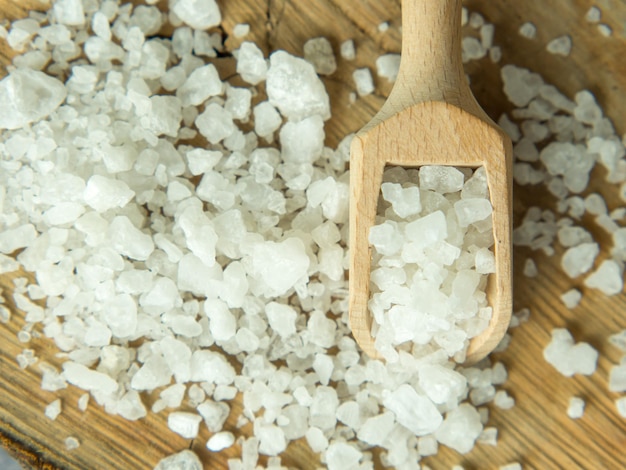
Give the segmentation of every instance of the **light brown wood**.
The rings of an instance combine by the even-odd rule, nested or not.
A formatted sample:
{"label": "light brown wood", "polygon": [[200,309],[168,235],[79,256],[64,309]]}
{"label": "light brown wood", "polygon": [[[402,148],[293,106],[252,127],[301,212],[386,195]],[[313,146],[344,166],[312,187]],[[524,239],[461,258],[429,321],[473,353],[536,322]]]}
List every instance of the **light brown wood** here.
{"label": "light brown wood", "polygon": [[[620,352],[606,343],[607,336],[626,327],[626,298],[623,294],[609,298],[584,286],[581,279],[569,280],[559,267],[561,250],[551,257],[523,248],[514,248],[514,310],[530,308],[531,321],[511,331],[513,339],[508,349],[491,357],[506,364],[510,376],[504,387],[517,400],[514,409],[504,411],[490,405],[489,426],[498,427],[498,447],[479,445],[465,456],[441,446],[437,455],[423,460],[432,470],[450,470],[454,464],[468,470],[491,470],[518,460],[525,470],[623,470],[626,445],[626,421],[617,415],[613,401],[620,395],[607,392],[608,369],[622,358]],[[84,415],[74,405],[81,392],[72,387],[57,393],[41,391],[38,368],[18,369],[14,356],[27,346],[34,349],[39,357],[58,364],[57,347],[43,337],[26,344],[19,343],[15,336],[24,323],[23,314],[11,302],[12,278],[26,273],[0,276],[0,284],[14,314],[9,325],[0,325],[0,426],[2,444],[10,448],[28,468],[83,470],[116,469],[149,470],[165,455],[190,447],[200,455],[206,470],[227,470],[227,460],[242,454],[238,444],[220,454],[209,453],[203,445],[210,435],[203,426],[199,438],[190,442],[168,431],[164,412],[133,423],[106,414],[103,409],[92,403]],[[622,31],[626,20],[626,4],[621,0],[497,0],[465,0],[464,5],[497,26],[495,42],[503,48],[503,62],[533,68],[570,97],[584,87],[592,91],[620,134],[626,131],[626,63],[626,39]],[[342,41],[353,38],[357,47],[356,61],[339,60],[338,72],[323,79],[331,97],[333,116],[326,127],[327,145],[336,146],[342,137],[363,127],[380,110],[392,87],[385,79],[376,79],[376,93],[349,104],[349,93],[354,90],[351,74],[356,67],[375,67],[375,59],[383,53],[400,51],[400,4],[398,0],[218,0],[222,9],[228,52],[241,42],[231,34],[234,24],[245,22],[251,24],[251,36],[267,52],[280,48],[299,55],[307,38],[328,36],[337,54]],[[578,340],[590,342],[600,353],[598,371],[589,377],[564,378],[542,359],[542,352],[554,327],[568,327]],[[485,59],[466,65],[474,95],[493,120],[512,109],[503,94],[498,66]],[[554,207],[554,200],[544,187],[514,187],[514,218],[519,221],[529,206]],[[302,440],[291,444],[283,456],[283,464],[291,468],[311,470],[325,467]],[[44,9],[44,3],[36,0],[0,0],[0,20],[24,17],[28,9]],[[606,184],[602,170],[594,170],[589,191],[603,193],[611,210],[625,205],[619,197],[618,185]],[[575,45],[569,58],[547,54],[545,43],[562,34],[570,34]],[[594,3],[603,9],[603,19],[614,31],[613,37],[605,38],[583,16]],[[587,401],[584,418],[571,421],[565,413],[568,399],[578,395]],[[585,295],[579,307],[570,311],[564,307],[558,296],[574,286]],[[238,430],[234,423],[243,406],[240,395],[232,403],[232,410],[226,428],[239,436],[251,436],[250,426]],[[54,423],[43,417],[43,408],[58,396],[63,400],[64,411]],[[608,256],[610,238],[589,219],[582,221],[603,247],[601,257]],[[537,39],[525,40],[516,33],[520,24],[531,20],[537,27]],[[523,263],[530,256],[539,266],[539,276],[530,280],[522,275]],[[81,448],[68,453],[62,439],[73,434],[81,440]],[[13,54],[0,39],[0,64],[8,64]],[[381,34],[376,25],[388,20],[390,29]],[[224,66],[223,79],[232,75],[233,69]],[[376,469],[383,469],[375,450]],[[468,26],[464,33],[476,35]],[[148,407],[153,398],[143,398]]]}
{"label": "light brown wood", "polygon": [[403,28],[402,58],[398,78],[386,102],[376,116],[356,136],[351,146],[350,188],[350,324],[354,337],[365,352],[372,357],[379,357],[372,334],[372,317],[368,308],[372,251],[368,241],[369,230],[374,225],[384,166],[419,167],[425,165],[450,165],[460,167],[485,167],[493,209],[493,225],[496,272],[490,276],[487,291],[488,301],[494,311],[488,328],[470,342],[465,364],[472,364],[482,359],[494,349],[504,336],[510,321],[512,305],[511,236],[512,198],[512,151],[510,139],[483,111],[474,98],[467,83],[461,60],[461,0],[403,0],[402,24]]}

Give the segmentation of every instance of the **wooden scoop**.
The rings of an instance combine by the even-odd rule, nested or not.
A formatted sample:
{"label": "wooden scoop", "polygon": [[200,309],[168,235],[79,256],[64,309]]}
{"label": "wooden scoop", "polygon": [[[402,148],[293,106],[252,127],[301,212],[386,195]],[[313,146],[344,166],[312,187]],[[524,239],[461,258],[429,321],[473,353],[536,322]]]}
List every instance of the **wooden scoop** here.
{"label": "wooden scoop", "polygon": [[398,77],[390,96],[376,116],[355,137],[351,146],[350,183],[350,323],[354,337],[368,355],[379,358],[371,332],[372,320],[368,307],[372,252],[368,240],[370,228],[374,225],[383,174],[386,165],[417,167],[425,165],[448,165],[462,167],[485,167],[493,210],[493,226],[496,272],[490,276],[487,288],[487,300],[494,311],[489,326],[481,335],[471,339],[465,363],[475,363],[491,352],[504,336],[510,321],[512,305],[511,213],[512,209],[512,151],[510,139],[483,111],[471,93],[463,69],[461,57],[461,0],[402,0],[402,58]]}

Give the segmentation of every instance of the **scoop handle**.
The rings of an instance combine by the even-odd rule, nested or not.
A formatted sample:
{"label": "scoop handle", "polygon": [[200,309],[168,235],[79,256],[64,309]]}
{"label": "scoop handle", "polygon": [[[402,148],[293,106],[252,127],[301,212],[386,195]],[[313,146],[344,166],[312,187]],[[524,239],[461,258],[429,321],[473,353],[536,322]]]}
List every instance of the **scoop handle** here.
{"label": "scoop handle", "polygon": [[481,118],[486,118],[471,92],[464,73],[461,51],[461,20],[462,0],[402,0],[402,55],[398,78],[379,118],[383,120],[387,117],[416,104],[431,101],[443,101],[457,106]]}

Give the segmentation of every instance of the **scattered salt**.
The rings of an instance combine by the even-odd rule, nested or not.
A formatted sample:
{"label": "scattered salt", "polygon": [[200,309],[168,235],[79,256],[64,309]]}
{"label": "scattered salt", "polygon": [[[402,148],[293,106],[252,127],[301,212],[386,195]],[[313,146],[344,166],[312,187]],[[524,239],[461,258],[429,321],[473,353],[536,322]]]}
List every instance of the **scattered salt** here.
{"label": "scattered salt", "polygon": [[598,356],[598,352],[587,343],[574,343],[574,339],[566,329],[557,329],[552,330],[552,339],[545,349],[543,353],[545,360],[556,368],[559,372],[565,376],[570,377],[575,374],[590,375],[595,372]]}
{"label": "scattered salt", "polygon": [[556,38],[552,40],[547,44],[546,49],[549,53],[557,55],[566,56],[570,54],[572,46],[572,41],[570,36],[565,35]]}
{"label": "scattered salt", "polygon": [[584,400],[578,397],[570,397],[569,403],[567,411],[567,415],[572,419],[578,419],[582,417],[584,413],[585,404]]}
{"label": "scattered salt", "polygon": [[371,72],[368,68],[361,68],[353,71],[353,78],[356,88],[356,90],[359,96],[365,96],[370,94],[374,92],[375,88]]}

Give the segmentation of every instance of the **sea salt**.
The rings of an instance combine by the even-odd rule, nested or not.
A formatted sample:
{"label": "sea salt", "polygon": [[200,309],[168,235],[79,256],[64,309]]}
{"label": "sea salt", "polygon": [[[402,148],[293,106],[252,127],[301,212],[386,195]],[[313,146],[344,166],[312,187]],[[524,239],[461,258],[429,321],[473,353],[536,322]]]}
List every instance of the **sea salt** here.
{"label": "sea salt", "polygon": [[566,307],[569,309],[575,308],[580,302],[582,298],[582,294],[576,289],[571,289],[561,295],[561,299]]}
{"label": "sea salt", "polygon": [[371,94],[374,92],[375,88],[371,72],[368,68],[358,68],[353,73],[353,78],[356,88],[356,90],[359,96],[366,96]]}
{"label": "sea salt", "polygon": [[332,47],[328,39],[322,37],[310,39],[305,42],[303,49],[305,59],[314,66],[316,73],[323,75],[331,75],[337,70],[337,65]]}
{"label": "sea salt", "polygon": [[159,461],[153,470],[168,470],[172,469],[197,470],[203,470],[203,465],[198,456],[190,450],[186,449],[178,453],[166,457]]}
{"label": "sea salt", "polygon": [[351,38],[341,43],[340,50],[341,57],[346,60],[351,61],[356,58],[356,53],[354,41]]}
{"label": "sea salt", "polygon": [[626,363],[621,363],[623,364],[613,366],[610,371],[609,378],[609,390],[613,392],[622,392],[626,391]]}
{"label": "sea salt", "polygon": [[184,412],[171,412],[168,416],[168,427],[174,432],[182,436],[183,438],[190,439],[197,437],[200,422],[202,421],[202,417],[196,414]]}
{"label": "sea salt", "polygon": [[624,287],[623,278],[623,267],[614,260],[604,260],[600,265],[598,269],[585,279],[584,284],[588,287],[597,289],[608,296],[616,295],[623,291]]}
{"label": "sea salt", "polygon": [[71,451],[76,449],[80,447],[80,442],[76,437],[70,436],[64,440],[64,442],[65,446],[68,451]]}
{"label": "sea salt", "polygon": [[218,452],[222,450],[230,447],[234,444],[235,440],[234,435],[229,432],[220,432],[213,435],[207,442],[206,446],[210,451],[214,452]]}
{"label": "sea salt", "polygon": [[547,44],[546,49],[549,53],[557,55],[566,56],[570,54],[572,46],[572,41],[571,36],[565,35],[556,38],[552,40]]}
{"label": "sea salt", "polygon": [[595,372],[598,356],[598,352],[588,344],[583,342],[579,343],[575,343],[573,338],[569,332],[565,329],[557,328],[552,331],[552,340],[543,351],[544,359],[558,370],[564,376],[570,377],[575,374],[590,375]]}
{"label": "sea salt", "polygon": [[567,411],[567,415],[572,419],[578,419],[582,417],[584,413],[585,403],[584,399],[577,397],[570,398],[568,407]]}
{"label": "sea salt", "polygon": [[239,23],[241,24],[236,24],[233,28],[233,35],[237,38],[242,38],[248,35],[250,31],[250,25],[246,23]]}
{"label": "sea salt", "polygon": [[52,402],[48,405],[46,406],[45,411],[44,413],[47,418],[54,421],[58,417],[62,410],[61,405],[61,401],[62,400],[58,399]]}
{"label": "sea salt", "polygon": [[535,37],[536,33],[536,28],[534,24],[529,22],[526,22],[521,25],[519,29],[519,34],[523,37],[528,39],[532,39]]}
{"label": "sea salt", "polygon": [[593,6],[591,7],[590,7],[585,16],[586,21],[587,21],[591,23],[596,23],[600,21],[601,17],[601,10],[597,6]]}
{"label": "sea salt", "polygon": [[378,57],[376,61],[376,65],[377,71],[378,76],[385,78],[392,83],[396,81],[399,72],[400,66],[400,54],[386,54]]}

